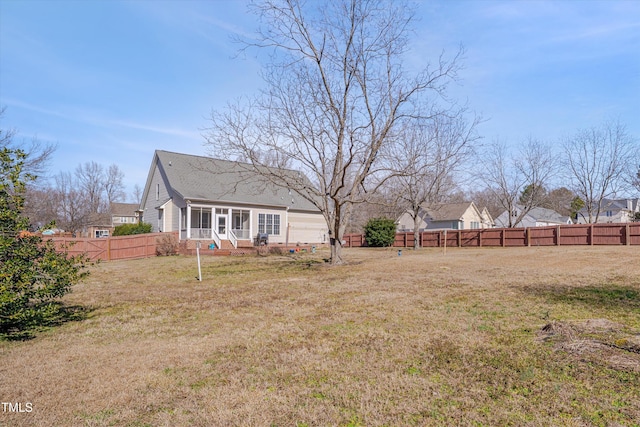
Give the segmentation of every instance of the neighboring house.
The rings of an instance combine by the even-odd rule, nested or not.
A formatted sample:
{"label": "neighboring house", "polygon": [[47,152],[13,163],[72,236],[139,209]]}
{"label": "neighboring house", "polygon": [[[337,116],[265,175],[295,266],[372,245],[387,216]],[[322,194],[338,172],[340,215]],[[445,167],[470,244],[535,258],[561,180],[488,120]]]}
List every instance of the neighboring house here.
{"label": "neighboring house", "polygon": [[[273,184],[250,169],[250,165],[241,163],[165,151],[156,150],[151,164],[141,203],[142,221],[152,224],[154,232],[177,232],[180,240],[194,240],[214,242],[220,247],[253,245],[259,233],[268,235],[269,244],[278,243],[324,243],[328,237],[327,225],[321,212],[310,202],[294,191]],[[283,171],[287,173],[299,173],[292,171]]]}
{"label": "neighboring house", "polygon": [[[432,229],[470,229],[493,228],[493,219],[485,207],[481,212],[473,202],[464,202],[462,203],[442,204],[432,208],[424,208],[419,211],[419,230]],[[409,212],[405,212],[398,220],[398,231],[413,231],[414,226],[414,222]]]}
{"label": "neighboring house", "polygon": [[139,204],[135,203],[114,203],[116,202],[110,204],[111,219],[111,223],[114,228],[120,225],[127,224],[137,224],[140,220]]}
{"label": "neighboring house", "polygon": [[[523,217],[516,227],[523,228],[549,226],[569,224],[574,224],[570,217],[561,215],[554,210],[538,207],[532,209],[526,214]],[[495,226],[499,228],[507,228],[509,225],[509,215],[515,218],[519,217],[522,212],[522,207],[517,205],[513,212],[506,211],[499,215],[495,220]]]}
{"label": "neighboring house", "polygon": [[80,234],[92,238],[100,238],[109,237],[113,235],[114,228],[119,225],[126,224],[134,224],[138,222],[140,217],[139,205],[134,203],[116,203],[114,202],[110,204],[110,213],[94,213],[89,216],[88,224],[85,229],[86,230]]}
{"label": "neighboring house", "polygon": [[95,238],[99,238],[110,237],[113,233],[113,227],[111,221],[111,217],[109,214],[101,213],[94,213],[89,215],[88,224],[85,229],[86,230],[79,234],[84,237]]}
{"label": "neighboring house", "polygon": [[[621,223],[634,222],[636,219],[636,214],[640,213],[640,199],[604,199],[601,204],[600,213],[597,222],[600,223]],[[583,224],[588,222],[588,215],[587,210],[584,208],[578,212],[577,222]],[[596,208],[592,210],[592,215],[595,215]]]}

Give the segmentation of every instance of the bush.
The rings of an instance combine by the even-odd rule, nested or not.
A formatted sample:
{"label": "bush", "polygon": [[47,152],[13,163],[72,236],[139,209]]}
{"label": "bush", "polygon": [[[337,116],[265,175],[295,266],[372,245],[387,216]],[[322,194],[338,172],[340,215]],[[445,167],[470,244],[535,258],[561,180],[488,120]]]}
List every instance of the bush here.
{"label": "bush", "polygon": [[27,156],[23,151],[4,148],[0,151],[0,336],[9,337],[28,336],[30,330],[45,325],[49,325],[60,319],[64,312],[64,308],[58,300],[70,291],[72,286],[88,273],[83,270],[88,259],[83,255],[69,257],[65,253],[57,252],[54,244],[51,240],[43,241],[40,236],[24,231],[29,228],[29,220],[21,214],[24,210],[24,194],[27,182],[36,178],[22,172]]}
{"label": "bush", "polygon": [[120,236],[141,234],[152,233],[152,225],[148,223],[141,222],[136,224],[125,224],[115,227],[114,231],[113,236]]}
{"label": "bush", "polygon": [[156,256],[165,256],[176,255],[178,251],[178,241],[175,235],[170,233],[164,233],[161,237],[157,238],[156,243]]}
{"label": "bush", "polygon": [[376,218],[370,219],[364,227],[365,237],[368,246],[377,247],[384,247],[391,246],[395,240],[396,230],[396,224],[394,220],[384,217]]}

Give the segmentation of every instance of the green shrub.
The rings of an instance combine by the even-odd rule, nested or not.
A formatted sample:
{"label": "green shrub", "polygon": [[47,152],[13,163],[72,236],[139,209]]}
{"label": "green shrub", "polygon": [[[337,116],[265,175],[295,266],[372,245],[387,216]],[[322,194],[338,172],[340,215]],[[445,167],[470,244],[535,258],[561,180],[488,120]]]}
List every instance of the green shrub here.
{"label": "green shrub", "polygon": [[87,259],[84,255],[70,256],[56,250],[54,243],[50,240],[43,241],[42,237],[26,231],[29,227],[29,220],[23,215],[24,207],[24,195],[27,181],[32,181],[36,177],[23,173],[23,167],[28,157],[22,150],[3,148],[0,152],[0,337],[13,337],[28,336],[30,330],[45,325],[49,325],[61,318],[65,309],[58,300],[70,291],[72,286],[88,273],[84,269]]}
{"label": "green shrub", "polygon": [[366,239],[368,246],[379,247],[384,247],[391,246],[395,240],[396,230],[396,224],[394,220],[383,217],[370,219],[364,227],[365,240]]}
{"label": "green shrub", "polygon": [[126,224],[120,225],[115,227],[114,231],[113,236],[119,236],[130,235],[152,233],[152,225],[148,223],[141,222],[136,224]]}

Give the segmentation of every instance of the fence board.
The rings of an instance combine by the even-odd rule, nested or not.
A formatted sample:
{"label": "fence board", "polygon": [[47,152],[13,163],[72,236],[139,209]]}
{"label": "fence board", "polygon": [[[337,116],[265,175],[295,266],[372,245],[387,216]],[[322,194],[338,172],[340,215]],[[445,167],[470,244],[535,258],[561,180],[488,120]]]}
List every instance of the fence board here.
{"label": "fence board", "polygon": [[[617,223],[615,224],[584,224],[538,227],[465,230],[443,230],[424,231],[420,232],[421,247],[442,247],[446,236],[446,247],[507,247],[581,245],[640,245],[640,223]],[[395,237],[393,247],[413,247],[414,237],[413,232],[398,232]],[[347,234],[344,238],[347,247],[361,247],[368,246],[363,234]]]}
{"label": "fence board", "polygon": [[65,252],[72,255],[86,254],[90,260],[95,261],[99,260],[104,261],[142,258],[156,256],[156,238],[163,233],[152,233],[150,234],[144,234],[128,236],[121,236],[105,238],[88,238],[54,237],[50,238],[54,243],[57,250]]}

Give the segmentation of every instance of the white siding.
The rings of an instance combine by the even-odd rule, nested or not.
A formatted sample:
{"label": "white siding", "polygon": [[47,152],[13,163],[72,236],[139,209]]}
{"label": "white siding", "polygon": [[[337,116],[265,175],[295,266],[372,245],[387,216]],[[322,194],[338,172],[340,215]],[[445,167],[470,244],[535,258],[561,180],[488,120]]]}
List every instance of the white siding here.
{"label": "white siding", "polygon": [[259,214],[276,215],[280,215],[279,234],[269,234],[269,243],[285,243],[286,239],[286,227],[288,218],[287,211],[284,209],[255,208],[251,210],[252,238],[256,237],[259,231],[258,229],[259,225]]}
{"label": "white siding", "polygon": [[[398,223],[397,228],[401,231],[414,231],[414,220],[408,212],[404,212],[400,217],[397,222]],[[419,218],[419,223],[418,228],[419,230],[427,228],[427,224],[423,218]]]}
{"label": "white siding", "polygon": [[303,244],[324,243],[328,241],[328,230],[326,222],[322,214],[317,214],[294,212],[289,212],[289,244],[291,245],[299,243]]}

